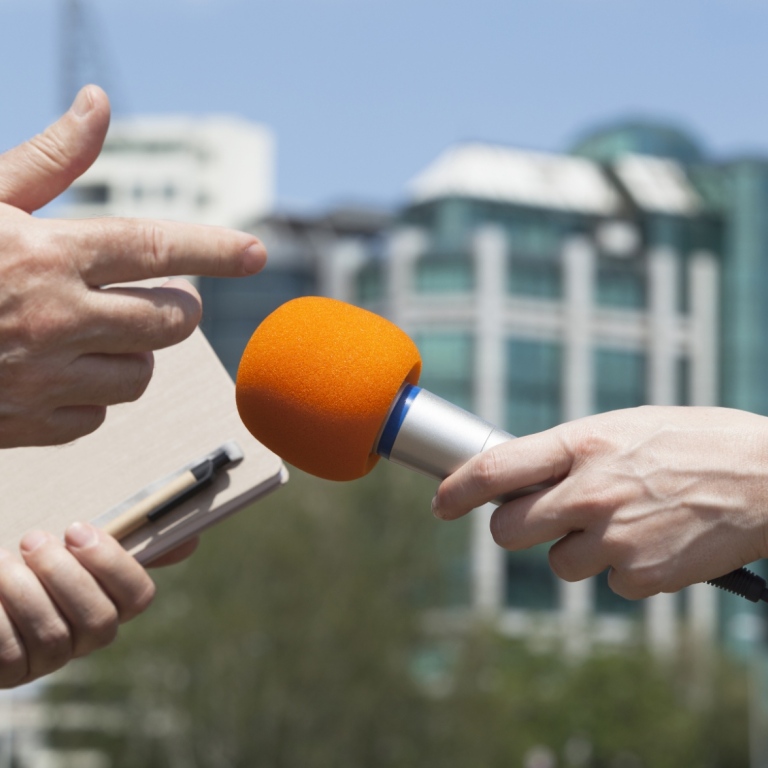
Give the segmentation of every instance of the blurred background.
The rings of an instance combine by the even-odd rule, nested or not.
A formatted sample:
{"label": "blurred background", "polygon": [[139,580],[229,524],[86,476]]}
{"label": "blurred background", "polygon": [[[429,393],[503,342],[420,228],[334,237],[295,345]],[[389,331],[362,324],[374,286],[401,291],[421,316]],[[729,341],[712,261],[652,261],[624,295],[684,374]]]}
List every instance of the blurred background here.
{"label": "blurred background", "polygon": [[[115,115],[102,157],[46,215],[164,217],[245,228],[263,238],[271,258],[263,274],[242,280],[200,279],[206,333],[232,375],[252,330],[268,312],[295,295],[323,293],[386,314],[415,338],[424,358],[423,386],[520,435],[588,414],[642,404],[725,405],[768,414],[768,350],[761,333],[768,325],[768,107],[760,84],[768,67],[768,4],[759,0],[474,0],[281,0],[0,0],[0,151],[29,138],[66,109],[80,86],[93,81],[109,91]],[[136,766],[249,767],[761,768],[768,766],[768,638],[765,608],[703,586],[632,603],[611,593],[604,575],[574,585],[557,581],[547,566],[546,547],[510,555],[496,547],[488,534],[488,508],[451,525],[433,520],[428,510],[435,483],[381,465],[365,480],[341,486],[294,471],[288,488],[208,533],[193,560],[157,575],[160,591],[151,612],[124,628],[116,646],[70,666],[57,676],[0,697],[0,767],[103,768]]]}

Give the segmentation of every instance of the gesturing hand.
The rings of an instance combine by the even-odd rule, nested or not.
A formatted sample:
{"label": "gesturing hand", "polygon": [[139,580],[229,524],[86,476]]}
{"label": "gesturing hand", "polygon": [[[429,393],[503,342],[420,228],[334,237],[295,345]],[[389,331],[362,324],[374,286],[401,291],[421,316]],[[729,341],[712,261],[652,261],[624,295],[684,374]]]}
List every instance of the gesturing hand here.
{"label": "gesturing hand", "polygon": [[109,121],[109,105],[105,93],[91,85],[81,91],[69,112],[39,136],[0,156],[0,447],[65,443],[96,429],[104,419],[107,406],[139,398],[151,378],[153,351],[179,342],[192,332],[202,316],[199,296],[187,281],[175,279],[158,288],[116,288],[109,285],[148,278],[188,274],[234,277],[255,273],[263,266],[267,254],[254,236],[221,228],[167,222],[111,218],[74,221],[33,218],[30,214],[56,197],[93,163],[102,147]]}
{"label": "gesturing hand", "polygon": [[645,407],[598,415],[568,423],[542,433],[512,440],[472,459],[440,485],[432,507],[437,517],[451,520],[506,493],[539,483],[556,483],[551,487],[504,504],[494,511],[490,526],[496,543],[513,551],[545,542],[557,541],[550,551],[550,565],[557,575],[568,581],[577,581],[609,569],[609,585],[620,595],[632,599],[669,592],[722,575],[768,555],[768,419],[750,413],[722,408]]}

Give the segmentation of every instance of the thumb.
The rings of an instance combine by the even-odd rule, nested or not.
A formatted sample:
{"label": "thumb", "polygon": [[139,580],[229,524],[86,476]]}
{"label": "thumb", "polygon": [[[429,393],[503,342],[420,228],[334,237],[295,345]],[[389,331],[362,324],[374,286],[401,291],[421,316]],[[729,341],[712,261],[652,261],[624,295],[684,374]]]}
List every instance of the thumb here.
{"label": "thumb", "polygon": [[94,162],[101,150],[109,124],[110,110],[107,95],[98,86],[88,85],[81,90],[69,110],[56,122],[40,134],[0,156],[0,201],[30,213],[44,206],[60,194]]}

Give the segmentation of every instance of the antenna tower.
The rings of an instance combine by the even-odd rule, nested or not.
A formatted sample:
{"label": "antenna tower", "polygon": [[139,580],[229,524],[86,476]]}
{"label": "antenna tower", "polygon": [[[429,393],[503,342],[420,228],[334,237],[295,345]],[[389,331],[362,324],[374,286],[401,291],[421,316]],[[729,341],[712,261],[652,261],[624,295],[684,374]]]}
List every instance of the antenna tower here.
{"label": "antenna tower", "polygon": [[104,37],[86,0],[60,0],[60,60],[58,97],[60,109],[66,112],[80,88],[89,83],[99,84],[110,96],[114,112],[119,100],[104,51]]}

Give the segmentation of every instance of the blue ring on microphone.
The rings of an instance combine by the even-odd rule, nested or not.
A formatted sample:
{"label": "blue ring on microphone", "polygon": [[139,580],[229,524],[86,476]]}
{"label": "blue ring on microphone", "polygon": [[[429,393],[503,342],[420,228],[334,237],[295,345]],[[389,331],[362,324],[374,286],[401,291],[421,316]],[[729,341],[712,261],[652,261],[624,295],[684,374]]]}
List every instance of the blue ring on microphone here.
{"label": "blue ring on microphone", "polygon": [[376,453],[384,458],[389,459],[395,441],[405,418],[411,405],[421,390],[421,388],[409,384],[404,386],[390,413],[379,440]]}

